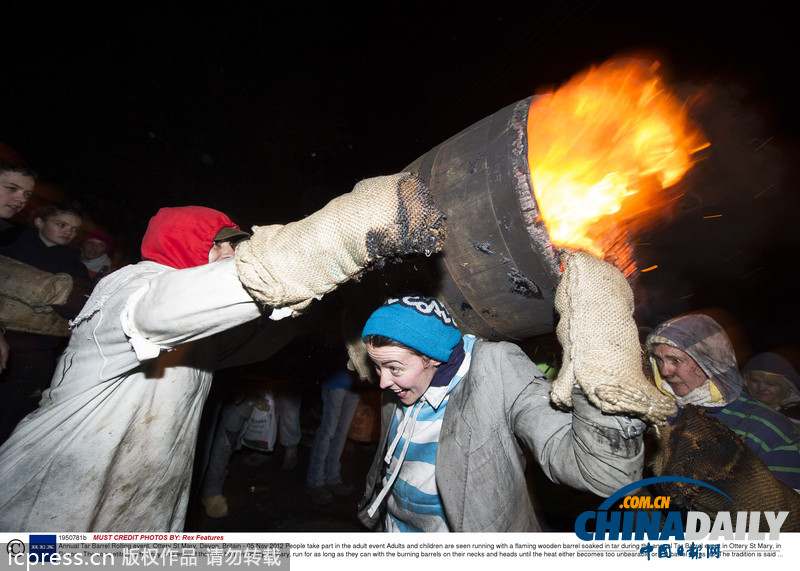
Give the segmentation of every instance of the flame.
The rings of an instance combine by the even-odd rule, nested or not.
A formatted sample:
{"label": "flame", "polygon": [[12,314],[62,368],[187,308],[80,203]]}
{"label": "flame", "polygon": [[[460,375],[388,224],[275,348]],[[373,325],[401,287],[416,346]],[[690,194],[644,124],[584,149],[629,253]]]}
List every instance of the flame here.
{"label": "flame", "polygon": [[528,118],[528,160],[537,204],[551,240],[555,246],[583,250],[612,261],[628,275],[635,270],[627,231],[634,219],[640,230],[657,220],[670,198],[662,191],[679,181],[693,164],[693,155],[708,145],[701,131],[691,125],[684,103],[671,94],[656,73],[659,64],[636,58],[612,60],[578,75],[553,93],[533,98]]}

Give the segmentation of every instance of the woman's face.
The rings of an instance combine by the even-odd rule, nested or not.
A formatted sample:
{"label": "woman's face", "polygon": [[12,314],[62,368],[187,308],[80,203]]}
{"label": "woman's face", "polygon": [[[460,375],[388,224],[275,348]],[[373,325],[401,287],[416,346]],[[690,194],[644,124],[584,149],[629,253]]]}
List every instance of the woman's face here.
{"label": "woman's face", "polygon": [[775,407],[780,405],[787,395],[787,387],[784,386],[779,378],[771,375],[765,375],[757,371],[751,371],[748,375],[748,388],[752,395],[760,401],[767,405]]}
{"label": "woman's face", "polygon": [[38,217],[35,220],[35,224],[38,229],[40,239],[49,247],[59,245],[67,245],[76,237],[81,228],[82,220],[79,216],[69,213],[58,213],[49,216],[45,219]]}
{"label": "woman's face", "polygon": [[653,347],[652,356],[664,381],[669,384],[675,395],[682,398],[704,384],[707,377],[697,363],[686,353],[680,349],[666,344],[657,344]]}
{"label": "woman's face", "polygon": [[375,366],[380,379],[380,388],[392,390],[405,406],[415,404],[427,390],[437,369],[441,362],[425,357],[420,356],[405,348],[391,346],[377,347],[367,343],[367,351]]}
{"label": "woman's face", "polygon": [[106,253],[107,249],[106,243],[97,239],[91,238],[84,242],[81,248],[81,252],[85,260],[94,260]]}

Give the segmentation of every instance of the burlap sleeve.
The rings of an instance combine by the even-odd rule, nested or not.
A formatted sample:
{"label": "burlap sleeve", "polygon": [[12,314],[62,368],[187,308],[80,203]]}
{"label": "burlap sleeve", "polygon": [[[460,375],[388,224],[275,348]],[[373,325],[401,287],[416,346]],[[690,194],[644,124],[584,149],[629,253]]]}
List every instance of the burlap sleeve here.
{"label": "burlap sleeve", "polygon": [[606,413],[632,415],[657,425],[662,424],[676,411],[674,400],[662,393],[645,377],[642,364],[642,350],[633,316],[633,293],[624,275],[612,265],[590,254],[581,251],[563,250],[562,257],[564,268],[554,300],[559,319],[556,332],[563,351],[563,364],[558,376],[552,385],[551,398],[555,404],[570,408],[572,386],[577,383],[583,390],[590,402]]}
{"label": "burlap sleeve", "polygon": [[420,178],[408,172],[360,181],[351,192],[333,200],[320,210],[304,219],[284,225],[255,227],[252,238],[239,245],[236,250],[237,270],[241,282],[255,300],[273,308],[290,307],[295,313],[303,310],[313,299],[319,299],[343,283],[356,277],[370,265],[376,265],[386,259],[417,253],[431,254],[441,249],[443,215],[434,205],[430,190]]}
{"label": "burlap sleeve", "polygon": [[59,315],[50,307],[33,307],[8,297],[0,296],[0,322],[6,330],[13,331],[65,337],[70,336],[70,331],[68,321]]}
{"label": "burlap sleeve", "polygon": [[4,256],[0,256],[0,296],[8,297],[31,307],[42,308],[52,305],[62,305],[66,303],[73,286],[73,280],[70,275],[63,273],[54,274],[39,269],[14,259]]}
{"label": "burlap sleeve", "polygon": [[65,273],[53,274],[39,269],[9,257],[0,256],[0,322],[7,330],[67,337],[70,333],[67,320],[58,315],[51,305],[65,305],[73,288],[73,278]]}

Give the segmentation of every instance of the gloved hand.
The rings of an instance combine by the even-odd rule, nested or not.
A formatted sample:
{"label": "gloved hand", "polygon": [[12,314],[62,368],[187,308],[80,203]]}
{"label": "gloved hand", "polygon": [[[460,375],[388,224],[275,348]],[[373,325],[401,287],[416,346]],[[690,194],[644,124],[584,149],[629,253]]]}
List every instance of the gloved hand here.
{"label": "gloved hand", "polygon": [[626,279],[620,271],[610,264],[586,252],[563,250],[562,257],[565,268],[555,294],[555,307],[560,316],[556,332],[563,351],[563,364],[552,386],[551,397],[554,403],[566,407],[572,406],[570,395],[573,387],[577,383],[592,404],[609,414],[623,413],[637,416],[646,421],[659,425],[676,412],[675,400],[660,392],[644,375],[641,346],[633,316],[633,293]]}

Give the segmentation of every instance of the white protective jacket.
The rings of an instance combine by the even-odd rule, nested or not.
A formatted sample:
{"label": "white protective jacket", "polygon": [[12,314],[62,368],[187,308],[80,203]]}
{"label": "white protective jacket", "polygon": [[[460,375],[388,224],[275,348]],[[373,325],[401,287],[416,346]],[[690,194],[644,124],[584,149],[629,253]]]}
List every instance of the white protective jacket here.
{"label": "white protective jacket", "polygon": [[189,269],[174,269],[151,261],[124,267],[100,282],[75,323],[70,343],[61,357],[51,387],[43,395],[39,409],[27,416],[0,450],[0,531],[103,531],[134,532],[181,531],[188,502],[197,429],[203,407],[215,369],[266,359],[294,336],[293,320],[271,321],[239,283],[233,258]]}

